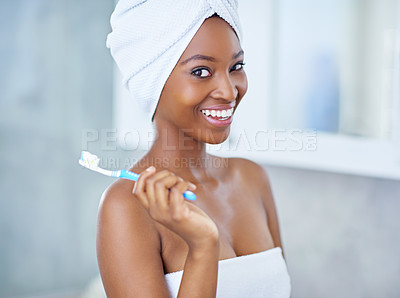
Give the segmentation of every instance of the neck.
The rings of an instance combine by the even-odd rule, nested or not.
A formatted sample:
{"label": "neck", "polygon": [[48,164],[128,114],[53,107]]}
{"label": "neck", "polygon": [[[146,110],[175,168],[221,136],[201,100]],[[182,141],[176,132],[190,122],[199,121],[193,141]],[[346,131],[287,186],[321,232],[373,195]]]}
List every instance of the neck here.
{"label": "neck", "polygon": [[183,130],[167,125],[163,125],[162,128],[156,126],[156,135],[155,140],[151,148],[144,158],[146,159],[148,163],[153,165],[157,168],[161,168],[169,170],[193,182],[196,181],[204,181],[211,178],[210,168],[212,170],[211,164],[212,160],[210,155],[206,153],[206,144],[193,137],[196,133],[195,131]]}

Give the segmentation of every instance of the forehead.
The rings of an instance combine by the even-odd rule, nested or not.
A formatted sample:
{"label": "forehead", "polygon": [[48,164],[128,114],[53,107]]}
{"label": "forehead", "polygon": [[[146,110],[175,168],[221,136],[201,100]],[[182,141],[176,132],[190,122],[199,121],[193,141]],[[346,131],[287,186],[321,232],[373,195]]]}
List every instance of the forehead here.
{"label": "forehead", "polygon": [[230,57],[241,50],[240,42],[233,28],[223,19],[217,16],[213,16],[205,20],[185,50],[180,59],[181,61],[194,54],[203,54],[213,56],[223,56],[227,55]]}

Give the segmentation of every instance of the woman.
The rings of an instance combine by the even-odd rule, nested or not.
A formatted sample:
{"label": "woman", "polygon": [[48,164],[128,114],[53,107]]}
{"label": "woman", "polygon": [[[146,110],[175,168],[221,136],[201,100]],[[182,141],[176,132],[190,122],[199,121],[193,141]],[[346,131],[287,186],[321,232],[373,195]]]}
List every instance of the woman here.
{"label": "woman", "polygon": [[[237,3],[230,1],[171,1],[161,12],[186,9],[188,14],[200,9],[199,25],[191,27],[193,34],[180,40],[185,46],[172,42],[173,55],[178,55],[178,61],[166,62],[174,64],[162,84],[162,91],[156,103],[147,103],[144,95],[143,102],[149,106],[157,136],[150,150],[131,170],[142,174],[136,183],[125,180],[118,180],[105,191],[99,208],[97,246],[99,267],[106,294],[112,297],[216,297],[289,297],[290,283],[282,256],[278,220],[268,178],[262,167],[250,161],[239,158],[221,158],[205,152],[205,143],[217,144],[223,142],[228,136],[234,113],[247,90],[247,80],[243,65],[244,54],[239,41],[240,34],[237,22]],[[152,65],[147,64],[135,73],[121,60],[129,50],[119,56],[117,50],[130,43],[111,38],[107,42],[122,73],[126,72],[126,82],[131,91],[138,87],[147,92],[153,92],[147,87],[130,81],[143,74],[143,70]],[[114,13],[114,32],[118,31],[116,24],[123,27],[117,18],[134,19],[135,10],[139,10],[135,16],[139,26],[150,19],[146,14],[146,1],[135,4],[120,0]],[[183,193],[187,190],[193,191],[198,198],[192,202],[183,199]],[[154,1],[158,6],[169,1]],[[152,39],[148,35],[142,34],[140,38]],[[221,4],[230,11],[221,11]],[[155,14],[153,6],[147,9]],[[140,98],[141,92],[132,93]],[[147,80],[139,78],[146,86]],[[175,53],[180,46],[182,52]]]}

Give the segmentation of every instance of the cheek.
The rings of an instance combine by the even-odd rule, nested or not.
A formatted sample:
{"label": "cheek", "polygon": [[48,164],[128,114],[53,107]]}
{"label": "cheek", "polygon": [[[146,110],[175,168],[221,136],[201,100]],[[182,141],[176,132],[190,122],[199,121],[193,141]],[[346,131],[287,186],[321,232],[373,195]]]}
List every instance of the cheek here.
{"label": "cheek", "polygon": [[160,100],[159,105],[157,109],[160,116],[167,119],[183,119],[180,115],[191,115],[193,110],[207,97],[207,89],[204,83],[202,82],[195,81],[182,75],[178,75],[174,72],[167,81],[163,89]]}
{"label": "cheek", "polygon": [[195,84],[187,82],[181,86],[181,88],[175,90],[174,92],[174,96],[179,102],[182,106],[182,108],[192,108],[197,105],[200,104],[207,95],[206,88],[202,85],[201,87],[200,84]]}
{"label": "cheek", "polygon": [[236,84],[239,93],[239,97],[240,99],[246,94],[248,86],[248,83],[246,74],[244,73],[240,79],[239,81],[238,79],[237,86]]}

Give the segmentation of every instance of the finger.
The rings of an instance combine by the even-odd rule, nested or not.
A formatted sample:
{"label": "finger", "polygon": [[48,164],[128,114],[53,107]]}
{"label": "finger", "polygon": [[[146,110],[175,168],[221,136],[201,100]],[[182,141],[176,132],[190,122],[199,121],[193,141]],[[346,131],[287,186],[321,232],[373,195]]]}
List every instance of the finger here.
{"label": "finger", "polygon": [[184,212],[185,208],[184,203],[185,205],[183,194],[187,189],[189,184],[189,182],[184,181],[180,181],[174,186],[170,189],[170,206],[169,206],[172,218],[178,221],[182,220],[185,216]]}
{"label": "finger", "polygon": [[[190,182],[188,182],[188,189],[192,191],[196,190],[197,186],[194,184]],[[184,181],[183,179],[179,177],[179,179],[182,183]]]}
{"label": "finger", "polygon": [[[190,182],[188,182],[188,189],[192,191],[193,191],[198,187],[196,185]],[[182,178],[178,178],[181,179],[179,180],[183,182],[184,180]]]}
{"label": "finger", "polygon": [[159,208],[164,211],[168,210],[169,202],[169,188],[170,188],[180,181],[178,177],[174,175],[170,175],[160,179],[155,182],[156,204]]}
{"label": "finger", "polygon": [[183,193],[190,188],[195,187],[195,185],[187,181],[181,181],[183,182],[179,182],[176,186],[173,187],[175,188],[179,189],[178,190],[182,195],[183,197]]}
{"label": "finger", "polygon": [[196,190],[197,186],[194,184],[190,182],[189,181],[188,189],[192,191]]}
{"label": "finger", "polygon": [[147,210],[149,208],[149,204],[148,199],[145,192],[146,179],[155,173],[155,168],[153,167],[149,167],[144,171],[140,174],[138,179],[135,183],[132,193],[136,195],[140,201],[144,206]]}
{"label": "finger", "polygon": [[156,181],[157,181],[167,176],[175,175],[173,173],[167,170],[164,170],[157,173],[148,179],[146,180],[145,191],[146,192],[149,203],[150,208],[152,208],[156,207],[156,200],[155,185]]}
{"label": "finger", "polygon": [[155,167],[151,166],[144,171],[140,173],[138,180],[136,181],[132,192],[139,193],[137,192],[141,192],[145,190],[145,186],[146,180],[147,178],[155,173]]}

